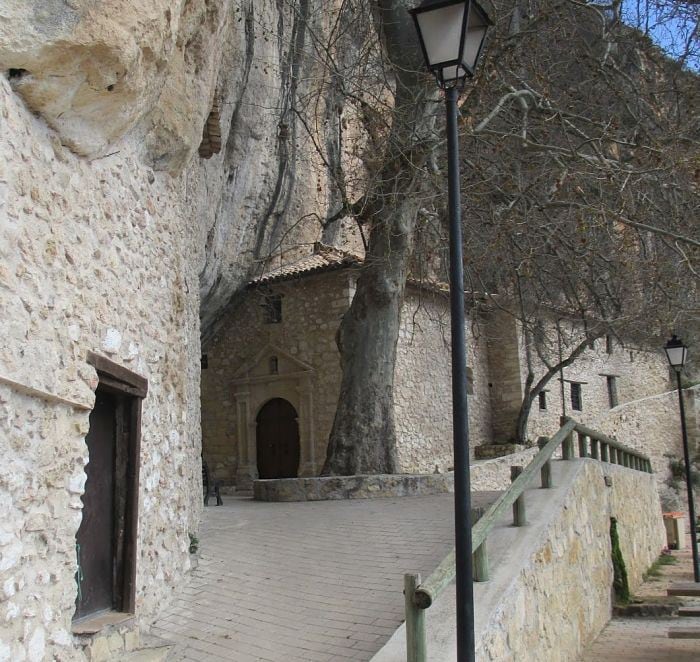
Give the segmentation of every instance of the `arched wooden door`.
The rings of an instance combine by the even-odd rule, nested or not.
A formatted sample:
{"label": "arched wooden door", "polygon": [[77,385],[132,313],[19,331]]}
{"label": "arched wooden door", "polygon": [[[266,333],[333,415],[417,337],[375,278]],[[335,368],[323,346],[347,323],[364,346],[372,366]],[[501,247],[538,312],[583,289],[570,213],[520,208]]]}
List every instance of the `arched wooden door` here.
{"label": "arched wooden door", "polygon": [[297,477],[299,468],[300,452],[299,434],[296,410],[288,401],[280,398],[274,398],[266,403],[261,409],[257,416],[256,441],[258,474],[261,479]]}

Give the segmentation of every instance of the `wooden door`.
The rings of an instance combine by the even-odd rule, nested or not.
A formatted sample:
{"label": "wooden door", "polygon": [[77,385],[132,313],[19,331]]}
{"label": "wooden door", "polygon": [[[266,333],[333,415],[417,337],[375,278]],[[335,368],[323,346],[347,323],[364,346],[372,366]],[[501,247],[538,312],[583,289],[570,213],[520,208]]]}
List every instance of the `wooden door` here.
{"label": "wooden door", "polygon": [[87,479],[83,501],[82,521],[77,534],[77,548],[79,563],[79,587],[76,603],[76,619],[98,612],[115,608],[114,574],[115,570],[115,466],[117,438],[117,397],[98,389],[94,408],[90,416],[90,427],[86,440],[90,459],[86,467]]}
{"label": "wooden door", "polygon": [[300,453],[299,435],[296,410],[288,401],[280,398],[275,398],[266,403],[258,413],[256,439],[258,475],[262,479],[296,477],[298,473]]}

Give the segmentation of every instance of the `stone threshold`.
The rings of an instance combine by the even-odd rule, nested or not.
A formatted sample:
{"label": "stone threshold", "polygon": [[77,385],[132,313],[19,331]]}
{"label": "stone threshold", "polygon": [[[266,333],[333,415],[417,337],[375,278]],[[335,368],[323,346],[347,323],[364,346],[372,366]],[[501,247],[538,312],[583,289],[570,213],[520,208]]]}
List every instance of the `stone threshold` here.
{"label": "stone threshold", "polygon": [[77,636],[81,636],[97,634],[107,627],[122,625],[130,625],[129,621],[133,621],[135,614],[111,611],[107,611],[91,615],[75,621],[72,624],[72,633]]}
{"label": "stone threshold", "polygon": [[410,496],[424,496],[450,493],[454,492],[454,476],[452,472],[443,474],[387,474],[311,477],[253,480],[253,498],[259,501],[282,502],[333,500],[401,497]]}

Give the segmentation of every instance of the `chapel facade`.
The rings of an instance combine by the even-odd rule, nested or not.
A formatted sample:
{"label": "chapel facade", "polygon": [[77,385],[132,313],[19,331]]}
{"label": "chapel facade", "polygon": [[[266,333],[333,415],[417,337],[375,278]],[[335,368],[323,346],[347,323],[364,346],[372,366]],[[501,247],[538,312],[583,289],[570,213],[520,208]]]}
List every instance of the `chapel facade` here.
{"label": "chapel facade", "polygon": [[[336,334],[343,316],[350,306],[362,264],[361,257],[317,243],[313,254],[292,264],[268,271],[250,282],[242,300],[228,310],[212,340],[203,348],[202,395],[203,453],[220,480],[239,489],[248,490],[255,479],[318,475],[322,468],[340,391],[341,373]],[[442,285],[408,282],[402,310],[395,371],[394,407],[399,471],[403,473],[447,472],[452,468],[451,381],[448,289]],[[588,424],[601,424],[617,406],[667,391],[671,387],[664,357],[640,348],[624,348],[617,340],[599,339],[576,363],[565,370],[562,392],[560,380],[552,380],[532,406],[528,431],[530,439],[557,431],[562,412]],[[509,314],[476,304],[468,310],[467,328],[470,443],[471,449],[512,440],[526,378],[525,337],[517,321]]]}

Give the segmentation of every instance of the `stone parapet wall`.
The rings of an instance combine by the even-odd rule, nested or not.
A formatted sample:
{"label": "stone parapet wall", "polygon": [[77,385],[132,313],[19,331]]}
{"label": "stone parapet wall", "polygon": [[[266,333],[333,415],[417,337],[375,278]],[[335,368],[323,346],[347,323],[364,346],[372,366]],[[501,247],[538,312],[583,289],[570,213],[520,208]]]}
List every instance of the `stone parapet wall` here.
{"label": "stone parapet wall", "polygon": [[[540,489],[538,475],[525,494],[528,526],[513,527],[511,509],[496,523],[486,542],[489,565],[489,581],[474,583],[476,658],[478,662],[575,662],[586,644],[595,638],[611,617],[613,574],[610,531],[611,518],[616,518],[621,550],[632,592],[642,583],[644,573],[657,558],[665,544],[665,533],[654,478],[648,474],[592,460],[554,461],[552,466],[553,489]],[[456,659],[455,587],[452,582],[437,598],[426,612],[427,657],[432,662],[445,662]],[[398,628],[387,644],[372,658],[373,662],[403,662],[407,659],[405,624]]]}
{"label": "stone parapet wall", "polygon": [[527,467],[538,452],[538,448],[532,448],[516,453],[501,457],[474,462],[471,466],[471,490],[476,491],[505,490],[511,485],[510,466],[520,466]]}
{"label": "stone parapet wall", "polygon": [[[522,662],[541,660],[575,661],[586,644],[594,639],[610,618],[612,611],[611,589],[613,580],[610,544],[610,517],[616,518],[622,556],[625,561],[631,592],[643,582],[643,574],[656,559],[666,543],[658,496],[653,478],[631,470],[587,460],[583,462],[572,478],[563,506],[547,525],[534,550],[498,601],[499,605],[477,633],[477,658],[482,661],[503,662],[507,660]],[[603,477],[610,476],[611,486],[605,487]],[[537,604],[536,613],[530,607]]]}
{"label": "stone parapet wall", "polygon": [[283,502],[356,499],[401,497],[408,496],[424,496],[449,493],[454,492],[454,473],[442,474],[385,474],[317,477],[259,480],[253,482],[254,499],[260,501]]}

